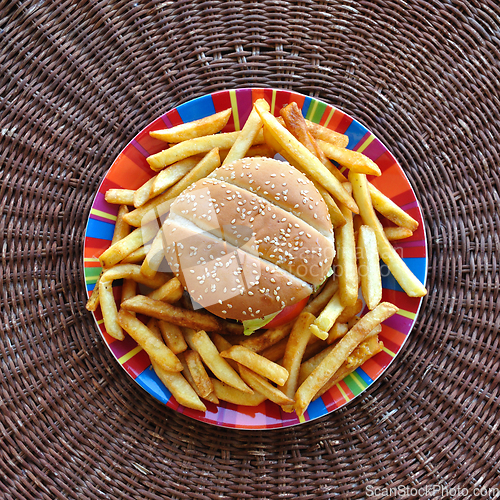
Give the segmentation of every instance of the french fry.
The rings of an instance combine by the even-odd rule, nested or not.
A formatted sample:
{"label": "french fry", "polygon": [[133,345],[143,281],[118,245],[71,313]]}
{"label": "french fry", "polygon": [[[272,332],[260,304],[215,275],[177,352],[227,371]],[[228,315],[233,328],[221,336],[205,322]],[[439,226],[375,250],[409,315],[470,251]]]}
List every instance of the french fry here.
{"label": "french fry", "polygon": [[224,332],[228,330],[227,323],[223,320],[205,312],[197,311],[192,311],[178,307],[163,301],[158,301],[142,295],[138,295],[121,303],[122,308],[130,312],[140,313],[145,315],[170,322],[179,326],[210,331]]}
{"label": "french fry", "polygon": [[362,311],[363,307],[363,303],[361,299],[357,299],[354,305],[345,307],[344,309],[336,321],[339,323],[347,323],[350,319],[358,314]]}
{"label": "french fry", "polygon": [[250,369],[256,373],[272,381],[281,386],[283,386],[288,377],[288,371],[281,366],[240,345],[236,345],[220,353],[220,356],[224,358],[229,358]]}
{"label": "french fry", "polygon": [[151,360],[152,367],[162,382],[175,398],[178,403],[186,407],[203,412],[207,411],[206,407],[187,380],[183,376],[181,373],[168,371],[164,370],[156,361]]}
{"label": "french fry", "polygon": [[327,280],[320,293],[310,300],[303,310],[304,312],[308,312],[314,315],[314,316],[318,316],[320,313],[326,306],[338,289],[339,285],[338,281],[332,276]]}
{"label": "french fry", "polygon": [[244,339],[240,344],[241,345],[250,350],[256,352],[260,352],[278,342],[289,335],[293,326],[293,322],[290,322],[283,325],[273,328],[268,329],[260,334],[254,334]]}
{"label": "french fry", "polygon": [[148,294],[148,298],[159,301],[164,301],[170,303],[174,303],[180,300],[183,294],[183,288],[181,282],[175,277],[165,283],[165,284]]}
{"label": "french fry", "polygon": [[212,382],[206,371],[199,353],[193,350],[184,351],[184,357],[194,382],[200,393],[201,397],[205,398],[214,391]]}
{"label": "french fry", "polygon": [[328,332],[342,312],[344,308],[341,302],[341,294],[339,289],[332,297],[328,303],[310,327],[312,333],[322,340],[326,340],[328,337]]}
{"label": "french fry", "polygon": [[[150,360],[153,369],[159,378],[175,398],[179,404],[189,408],[204,412],[206,411],[206,407],[199,398],[199,396],[189,382],[183,375],[184,371],[184,365],[183,360],[179,360],[183,366],[183,373],[167,371],[161,368],[154,360]],[[157,319],[151,318],[147,325],[152,334],[160,341],[162,340],[161,333],[156,320]]]}
{"label": "french fry", "polygon": [[100,305],[106,331],[110,336],[118,340],[124,340],[125,336],[121,327],[118,322],[118,311],[112,289],[112,281],[105,281],[99,280],[99,297]]}
{"label": "french fry", "polygon": [[146,256],[151,247],[151,244],[147,244],[140,247],[136,250],[132,252],[127,256],[123,259],[121,261],[122,264],[131,263],[133,264],[142,263],[142,262]]}
{"label": "french fry", "polygon": [[[246,122],[237,138],[223,162],[223,165],[228,164],[236,160],[238,160],[244,157],[251,146],[257,135],[257,134],[262,127],[262,121],[259,115],[254,106]],[[256,102],[260,102],[263,107],[269,109],[269,105],[264,99],[260,99]]]}
{"label": "french fry", "polygon": [[293,406],[294,400],[285,395],[283,392],[271,384],[264,378],[243,365],[240,365],[240,375],[245,382],[255,391],[263,395],[268,399],[279,405]]}
{"label": "french fry", "polygon": [[155,180],[148,200],[157,196],[172,186],[180,180],[186,175],[202,160],[203,156],[201,155],[196,155],[177,162],[162,170],[155,176]]}
{"label": "french fry", "polygon": [[111,241],[111,245],[121,240],[125,237],[130,233],[130,226],[123,219],[124,215],[130,211],[126,205],[120,205],[118,212],[112,239]]}
{"label": "french fry", "polygon": [[191,122],[185,123],[166,129],[151,131],[150,136],[160,140],[172,143],[177,143],[198,137],[215,134],[217,133],[225,127],[231,115],[231,108],[212,115]]}
{"label": "french fry", "polygon": [[99,304],[99,282],[104,270],[101,270],[101,272],[95,284],[90,297],[89,298],[86,304],[86,309],[89,311],[96,311],[97,308]]}
{"label": "french fry", "polygon": [[168,322],[161,320],[157,320],[158,326],[160,330],[162,338],[166,344],[174,354],[178,354],[187,350],[187,345],[181,330],[178,326]]}
{"label": "french fry", "polygon": [[336,322],[329,331],[328,337],[326,341],[328,345],[330,345],[337,340],[342,337],[348,332],[349,328],[347,323],[337,320]]}
{"label": "french fry", "polygon": [[397,253],[386,237],[382,226],[376,215],[372,205],[368,183],[364,174],[358,174],[350,171],[349,176],[353,189],[354,195],[360,205],[361,203],[360,213],[365,224],[371,227],[375,233],[376,237],[379,254],[399,284],[410,297],[420,297],[426,295],[427,291],[425,288],[410,270],[402,259]]}
{"label": "french fry", "polygon": [[[232,344],[224,337],[214,332],[210,333],[210,337],[215,346],[216,346],[219,353],[225,350],[230,348],[234,344]],[[238,372],[240,365],[232,360],[228,359],[226,360],[235,371]]]}
{"label": "french fry", "polygon": [[302,168],[309,176],[320,184],[336,198],[353,212],[358,213],[358,209],[356,204],[352,198],[345,190],[342,185],[334,175],[304,146],[284,127],[279,122],[272,114],[256,104],[255,106],[260,115],[265,127],[270,131],[273,137],[280,145]]}
{"label": "french fry", "polygon": [[151,196],[152,189],[156,179],[156,175],[146,182],[134,192],[134,200],[133,204],[136,209],[146,203]]}
{"label": "french fry", "polygon": [[327,157],[335,161],[344,167],[348,168],[352,171],[369,175],[381,176],[381,171],[377,164],[365,155],[357,151],[353,151],[343,148],[335,146],[325,141],[317,140],[318,145]]}
{"label": "french fry", "polygon": [[133,202],[134,196],[135,191],[127,189],[108,189],[105,194],[105,201],[111,204],[126,205],[133,206]]}
{"label": "french fry", "polygon": [[354,305],[358,296],[358,271],[356,257],[356,244],[354,236],[353,219],[352,213],[344,206],[340,207],[347,224],[335,229],[335,238],[337,250],[336,257],[336,270],[338,278],[341,303],[346,307]]}
{"label": "french fry", "polygon": [[312,373],[305,379],[298,389],[295,395],[295,407],[297,415],[301,416],[315,395],[328,381],[352,352],[367,336],[375,327],[394,314],[398,311],[398,307],[392,304],[385,302],[381,302],[374,310],[367,313],[335,346],[331,351]]}
{"label": "french fry", "polygon": [[156,275],[159,269],[164,258],[163,241],[163,231],[161,228],[153,240],[150,250],[146,256],[144,261],[141,266],[141,273],[146,276],[152,278]]}
{"label": "french fry", "polygon": [[257,406],[266,400],[267,397],[257,392],[250,394],[237,389],[219,380],[212,378],[212,382],[214,387],[214,392],[217,398],[221,400],[226,401],[239,406]]}
{"label": "french fry", "polygon": [[[236,132],[222,133],[214,135],[209,135],[188,140],[174,145],[160,152],[146,158],[146,159],[153,171],[160,171],[167,166],[191,156],[203,153],[206,153],[215,148],[220,149],[230,149],[236,141],[241,132]],[[262,144],[263,140],[262,134],[257,134],[253,144]]]}
{"label": "french fry", "polygon": [[[200,398],[201,395],[190,372],[186,362],[184,358],[184,353],[179,353],[178,357],[181,362],[183,366],[182,374],[187,381],[191,387]],[[213,393],[208,394],[204,399],[218,405],[220,403],[218,399],[215,395],[215,392],[211,392]]]}
{"label": "french fry", "polygon": [[405,239],[411,237],[414,233],[409,229],[405,227],[397,226],[395,227],[384,227],[384,232],[388,241],[395,241]]}
{"label": "french fry", "polygon": [[278,342],[261,351],[260,354],[271,361],[281,364],[280,361],[283,357],[286,349],[286,345],[288,341],[287,336]]}
{"label": "french fry", "polygon": [[[302,312],[297,319],[289,336],[282,364],[289,374],[289,376],[283,387],[283,392],[292,402],[298,386],[298,377],[302,359],[310,338],[311,334],[310,326],[316,318],[311,314],[307,312]],[[293,404],[280,405],[285,412],[293,412]]]}
{"label": "french fry", "polygon": [[136,295],[137,293],[137,282],[134,280],[130,278],[126,278],[123,280],[121,298],[120,303]]}
{"label": "french fry", "polygon": [[358,346],[335,373],[331,378],[316,394],[312,400],[315,400],[329,390],[334,386],[359,367],[363,365],[365,362],[383,349],[383,343],[378,341],[377,337],[369,337]]}
{"label": "french fry", "polygon": [[[361,283],[361,288],[363,297],[367,306],[370,310],[374,309],[382,299],[382,285],[378,251],[377,246],[377,240],[374,232],[372,228],[366,225],[362,225],[359,229],[358,236],[358,250],[359,272]],[[361,312],[359,311],[352,316]]]}
{"label": "french fry", "polygon": [[185,189],[198,180],[207,176],[220,165],[220,159],[217,147],[208,152],[198,164],[185,176],[170,188],[162,194],[150,200],[145,204],[139,208],[131,212],[124,217],[127,222],[133,226],[138,227],[142,224],[148,223],[166,213],[167,213],[173,200]]}
{"label": "french fry", "polygon": [[101,277],[101,281],[113,281],[119,279],[131,279],[139,283],[141,283],[151,288],[157,288],[162,286],[167,281],[168,277],[159,272],[154,278],[145,277],[141,272],[141,267],[135,264],[119,264],[104,272]]}
{"label": "french fry", "polygon": [[306,119],[306,123],[311,134],[315,139],[319,139],[330,143],[336,146],[341,147],[347,147],[349,140],[348,136],[343,134],[338,133],[328,128],[310,121]]}
{"label": "french fry", "polygon": [[158,225],[154,223],[136,229],[127,236],[109,247],[108,249],[103,252],[99,258],[102,266],[106,268],[109,268],[113,266],[146,243],[155,236],[158,230]]}
{"label": "french fry", "polygon": [[307,360],[301,363],[299,371],[298,380],[299,387],[304,381],[319,365],[327,356],[333,349],[336,345],[326,345],[322,350]]}
{"label": "french fry", "polygon": [[166,345],[160,340],[154,334],[145,324],[125,310],[121,309],[118,314],[118,324],[144,349],[151,359],[161,368],[167,371],[174,372],[178,372],[182,371],[182,365],[178,359]]}
{"label": "french fry", "polygon": [[[184,334],[186,341],[191,348],[199,353],[203,361],[216,377],[223,382],[247,394],[252,394],[253,390],[249,387],[245,383],[238,374],[221,355],[212,341],[206,332],[202,330],[195,332],[189,329],[184,329]],[[216,391],[217,398],[219,397]]]}
{"label": "french fry", "polygon": [[405,212],[396,204],[370,183],[367,183],[370,196],[373,208],[389,220],[393,222],[398,226],[405,227],[413,232],[417,230],[419,225],[418,222]]}

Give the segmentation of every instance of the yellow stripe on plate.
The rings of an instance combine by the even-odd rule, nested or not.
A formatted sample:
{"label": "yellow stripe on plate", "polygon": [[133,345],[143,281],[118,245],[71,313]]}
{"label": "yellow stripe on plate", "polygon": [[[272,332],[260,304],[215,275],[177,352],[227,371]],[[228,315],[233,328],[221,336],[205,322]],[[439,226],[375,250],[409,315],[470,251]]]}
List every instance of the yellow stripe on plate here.
{"label": "yellow stripe on plate", "polygon": [[138,346],[127,353],[118,359],[119,363],[122,364],[123,364],[129,360],[138,353],[143,350],[141,346],[138,345]]}
{"label": "yellow stripe on plate", "polygon": [[332,108],[328,117],[325,122],[323,126],[326,127],[327,127],[329,123],[335,112],[335,110],[336,109]]}
{"label": "yellow stripe on plate", "polygon": [[359,386],[361,390],[364,390],[366,388],[366,384],[363,384],[363,382],[361,378],[353,370],[350,375],[354,382]]}
{"label": "yellow stripe on plate", "polygon": [[276,95],[276,91],[275,88],[272,92],[272,100],[270,109],[270,113],[274,115],[275,107]]}
{"label": "yellow stripe on plate", "polygon": [[384,351],[392,357],[395,357],[395,353],[391,351],[385,347],[383,347],[383,351]]}
{"label": "yellow stripe on plate", "polygon": [[97,324],[100,325],[104,323],[104,320],[102,319],[100,320],[99,321],[98,319]]}
{"label": "yellow stripe on plate", "polygon": [[230,97],[230,101],[231,103],[233,116],[235,131],[239,131],[241,129],[240,125],[237,100],[235,90],[231,90],[229,91]]}
{"label": "yellow stripe on plate", "polygon": [[84,258],[84,262],[100,262],[99,258],[95,257],[91,257],[93,258]]}
{"label": "yellow stripe on plate", "polygon": [[304,416],[305,415],[300,415],[302,416],[298,416],[299,421],[302,423],[304,423],[306,420]]}
{"label": "yellow stripe on plate", "polygon": [[357,151],[361,153],[363,151],[369,146],[374,139],[375,137],[374,135],[370,135],[366,140],[357,150]]}
{"label": "yellow stripe on plate", "polygon": [[92,209],[91,212],[91,214],[102,217],[112,221],[116,221],[117,217],[118,216],[112,215],[107,213],[96,209]]}
{"label": "yellow stripe on plate", "polygon": [[409,319],[414,320],[416,316],[416,314],[402,309],[399,309],[397,313],[398,314]]}
{"label": "yellow stripe on plate", "polygon": [[340,383],[337,383],[336,386],[339,390],[346,401],[347,402],[351,400],[345,392],[340,385]]}

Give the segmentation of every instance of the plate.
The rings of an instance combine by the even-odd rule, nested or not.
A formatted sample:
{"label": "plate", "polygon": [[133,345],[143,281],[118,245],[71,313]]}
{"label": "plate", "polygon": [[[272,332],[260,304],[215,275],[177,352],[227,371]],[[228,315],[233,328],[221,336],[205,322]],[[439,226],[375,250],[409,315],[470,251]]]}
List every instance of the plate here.
{"label": "plate", "polygon": [[[403,171],[391,153],[378,138],[357,121],[340,110],[316,99],[286,90],[253,88],[221,91],[195,99],[168,111],[139,132],[118,156],[105,176],[97,192],[89,215],[84,242],[84,264],[86,285],[89,296],[100,273],[99,255],[109,247],[119,206],[106,203],[104,196],[106,190],[112,188],[136,189],[154,175],[145,158],[166,148],[164,143],[150,137],[149,131],[170,127],[204,117],[231,107],[233,112],[229,122],[223,131],[239,130],[244,124],[256,99],[264,98],[271,104],[271,111],[277,116],[282,107],[292,101],[296,102],[306,118],[348,136],[350,149],[362,152],[378,164],[383,176],[371,178],[371,182],[419,222],[419,228],[412,237],[396,243],[397,250],[418,279],[425,284],[427,269],[427,248],[421,211],[414,193]],[[277,404],[267,401],[256,407],[245,407],[223,402],[218,406],[208,402],[205,414],[179,405],[153,371],[148,355],[128,336],[122,341],[115,340],[106,333],[100,309],[93,313],[97,326],[106,344],[118,362],[135,382],[156,399],[174,410],[202,422],[219,426],[242,429],[272,429],[292,426],[319,418],[344,406],[363,392],[381,376],[404,346],[417,316],[422,299],[407,297],[386,267],[382,264],[383,286],[383,300],[394,303],[400,308],[398,313],[384,323],[379,338],[384,342],[384,349],[311,404],[302,417],[283,412]],[[116,297],[120,295],[121,281],[114,282]]]}

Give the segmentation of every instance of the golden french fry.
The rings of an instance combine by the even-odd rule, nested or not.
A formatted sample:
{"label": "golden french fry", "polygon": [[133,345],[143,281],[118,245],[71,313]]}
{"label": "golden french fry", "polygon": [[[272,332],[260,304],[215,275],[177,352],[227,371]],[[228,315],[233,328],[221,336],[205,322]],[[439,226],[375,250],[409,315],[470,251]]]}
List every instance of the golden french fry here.
{"label": "golden french fry", "polygon": [[326,306],[330,300],[337,291],[339,286],[338,280],[336,280],[333,276],[328,279],[323,287],[319,293],[314,297],[308,303],[303,310],[305,312],[309,312],[315,316],[318,316],[320,313]]}
{"label": "golden french fry", "polygon": [[163,339],[166,344],[174,354],[178,354],[187,350],[187,345],[181,330],[178,326],[168,322],[161,320],[157,320],[158,326],[160,330]]}
{"label": "golden french fry", "polygon": [[130,278],[126,278],[123,280],[121,298],[120,303],[136,295],[137,293],[137,282],[134,280]]}
{"label": "golden french fry", "polygon": [[[370,310],[374,309],[382,299],[382,285],[378,251],[377,246],[377,240],[374,232],[372,228],[366,225],[362,225],[359,229],[358,236],[358,248],[359,270],[362,294],[366,304]],[[361,312],[357,311],[353,316]]]}
{"label": "golden french fry", "polygon": [[360,208],[360,213],[365,224],[371,227],[375,232],[379,254],[399,284],[408,295],[412,297],[420,297],[426,295],[427,291],[424,287],[407,266],[403,260],[397,253],[386,237],[382,226],[376,215],[372,204],[367,180],[365,175],[352,172],[348,174],[353,188],[354,195],[361,207]]}
{"label": "golden french fry", "polygon": [[[238,132],[221,133],[214,135],[209,135],[188,140],[174,145],[154,155],[147,157],[147,160],[151,168],[156,171],[161,170],[167,166],[191,156],[203,153],[206,153],[215,148],[220,149],[230,149],[237,139],[241,132],[237,131]],[[253,144],[262,144],[263,140],[262,134],[257,134]]]}
{"label": "golden french fry", "polygon": [[[182,364],[183,368],[182,374],[196,394],[201,397],[201,395],[190,372],[186,362],[184,358],[184,353],[179,353],[178,357]],[[220,403],[218,399],[215,395],[215,392],[211,392],[213,393],[208,394],[204,399],[218,405]]]}
{"label": "golden french fry", "polygon": [[151,248],[151,244],[147,244],[140,247],[136,250],[132,252],[123,259],[121,261],[122,265],[123,264],[129,263],[134,264],[142,263],[142,262]]}
{"label": "golden french fry", "polygon": [[217,348],[219,352],[223,351],[232,347],[232,344],[224,337],[217,333],[214,332],[210,334],[210,337],[212,341]]}
{"label": "golden french fry", "polygon": [[[225,159],[224,160],[223,165],[228,164],[236,160],[238,160],[244,157],[251,146],[262,126],[262,121],[259,115],[254,106],[251,112],[241,131]],[[269,104],[263,99],[259,99],[260,104],[269,111]]]}
{"label": "golden french fry", "polygon": [[183,353],[190,372],[202,398],[206,397],[214,391],[213,384],[204,367],[200,354],[197,351],[189,350]]}
{"label": "golden french fry", "polygon": [[167,371],[174,372],[178,372],[182,371],[182,365],[178,359],[166,345],[159,339],[155,335],[145,324],[125,310],[121,309],[118,314],[118,323],[146,352],[149,356],[158,366]]}
{"label": "golden french fry", "polygon": [[221,381],[212,378],[215,394],[218,399],[229,402],[236,405],[243,406],[257,406],[266,400],[265,396],[257,392],[250,394],[237,389]]}
{"label": "golden french fry", "polygon": [[260,352],[278,342],[282,339],[288,336],[293,326],[293,322],[290,322],[283,325],[273,328],[268,329],[260,334],[254,334],[244,339],[240,344],[241,345],[250,350],[256,352]]}
{"label": "golden french fry", "polygon": [[267,378],[272,381],[281,386],[285,383],[288,377],[288,372],[285,368],[240,345],[236,345],[220,353],[221,357],[231,359],[248,368],[260,375]]}
{"label": "golden french fry", "polygon": [[304,381],[319,365],[328,355],[332,351],[336,344],[331,345],[327,345],[319,352],[313,356],[302,363],[299,370],[298,382],[299,387]]}
{"label": "golden french fry", "polygon": [[341,314],[337,319],[336,322],[341,323],[347,323],[350,319],[358,314],[362,311],[363,307],[363,303],[361,299],[357,299],[354,305],[345,307]]}
{"label": "golden french fry", "polygon": [[166,129],[151,131],[149,136],[171,143],[177,143],[203,136],[215,134],[217,133],[225,127],[231,115],[232,110],[229,107],[228,109],[212,115],[191,122],[185,123]]}
{"label": "golden french fry", "polygon": [[118,340],[123,340],[125,337],[123,331],[118,322],[118,312],[116,302],[113,294],[111,281],[105,281],[99,280],[99,299],[106,332],[112,337]]}
{"label": "golden french fry", "polygon": [[354,236],[353,219],[352,213],[344,206],[339,207],[347,223],[341,227],[335,228],[335,238],[337,250],[336,257],[336,272],[338,277],[341,302],[345,307],[355,304],[358,296],[358,271],[356,257],[356,244]]}
{"label": "golden french fry", "polygon": [[[272,158],[275,156],[275,152],[273,148],[266,144],[260,144],[258,145],[254,145],[250,147],[245,156],[248,157],[263,157]],[[227,155],[225,151],[223,155],[221,151],[221,160],[223,161]]]}
{"label": "golden french fry", "polygon": [[405,227],[398,226],[394,227],[384,227],[384,232],[388,241],[395,241],[405,239],[410,237],[413,235],[413,231]]}
{"label": "golden french fry", "polygon": [[347,323],[337,320],[336,322],[329,331],[328,337],[326,341],[328,345],[332,344],[334,342],[345,335],[348,332],[349,328]]}
{"label": "golden french fry", "polygon": [[155,176],[155,180],[148,200],[159,195],[179,181],[186,175],[202,160],[203,156],[201,155],[196,155],[177,162],[162,170]]}
{"label": "golden french fry", "polygon": [[180,372],[165,371],[156,361],[151,360],[152,366],[159,378],[175,398],[178,403],[186,407],[203,412],[207,410],[206,406],[205,406],[189,383]]}
{"label": "golden french fry", "polygon": [[338,133],[328,128],[310,121],[306,119],[306,123],[311,134],[314,138],[328,142],[336,146],[341,147],[347,147],[349,140],[348,136],[343,134]]}
{"label": "golden french fry", "polygon": [[125,214],[129,213],[129,208],[125,205],[120,205],[118,212],[113,235],[111,242],[111,245],[121,240],[125,237],[130,233],[130,226],[123,219]]}
{"label": "golden french fry", "polygon": [[130,233],[129,235],[115,243],[102,253],[99,258],[102,266],[106,268],[109,268],[113,266],[146,243],[155,236],[158,230],[158,226],[156,222],[142,227],[139,227]]}
{"label": "golden french fry", "polygon": [[151,196],[151,192],[157,176],[154,176],[143,184],[143,185],[136,190],[134,194],[134,202],[133,204],[136,209],[146,203]]}
{"label": "golden french fry", "polygon": [[105,201],[111,204],[126,205],[133,206],[133,202],[134,196],[135,191],[126,189],[108,189],[105,194]]}
{"label": "golden french fry", "polygon": [[88,311],[92,311],[92,312],[96,310],[99,304],[99,282],[101,277],[105,270],[101,270],[99,277],[98,277],[91,294],[86,304],[86,308]]}
{"label": "golden french fry", "polygon": [[179,326],[210,331],[226,332],[228,329],[228,324],[223,320],[205,312],[197,311],[192,311],[178,307],[163,301],[158,301],[142,295],[138,295],[121,303],[122,308],[130,312],[140,313],[145,315],[170,322]]}
{"label": "golden french fry", "polygon": [[[212,341],[206,332],[202,330],[195,332],[189,329],[183,329],[184,335],[190,348],[198,352],[206,365],[219,380],[239,390],[248,394],[252,394],[253,390],[247,386],[238,374],[221,355]],[[217,398],[219,396],[216,391]]]}
{"label": "golden french fry", "polygon": [[293,405],[294,401],[287,396],[280,390],[271,384],[264,378],[243,365],[240,365],[240,375],[245,382],[255,391],[263,395],[268,399],[279,405]]}
{"label": "golden french fry", "polygon": [[[289,336],[283,360],[281,365],[288,371],[289,376],[283,387],[283,392],[289,399],[293,400],[296,391],[298,386],[298,377],[302,359],[310,338],[311,334],[310,326],[316,318],[311,314],[307,312],[302,312],[297,319]],[[282,409],[286,412],[293,412],[293,404],[288,404],[282,405]]]}
{"label": "golden french fry", "polygon": [[405,227],[413,232],[417,229],[419,225],[418,222],[405,212],[396,204],[391,199],[386,196],[370,183],[367,183],[372,205],[377,211],[389,220],[402,227]]}
{"label": "golden french fry", "polygon": [[163,285],[169,278],[162,273],[158,273],[154,278],[145,277],[141,272],[141,267],[135,264],[119,264],[105,271],[101,277],[101,281],[113,281],[119,279],[131,279],[139,283],[141,283],[151,288],[157,288]]}
{"label": "golden french fry", "polygon": [[382,302],[373,310],[367,313],[335,346],[331,351],[312,373],[308,376],[300,386],[295,395],[295,407],[297,414],[301,417],[314,396],[325,384],[338,369],[352,352],[367,336],[375,327],[394,314],[398,311],[398,307],[392,304],[386,302]]}
{"label": "golden french fry", "polygon": [[332,297],[325,307],[311,325],[310,329],[312,333],[322,340],[326,340],[328,337],[328,332],[342,312],[344,308],[341,302],[341,293],[339,289]]}
{"label": "golden french fry", "polygon": [[318,140],[317,143],[326,156],[352,171],[365,174],[379,176],[382,174],[377,164],[365,155],[357,151],[353,151],[333,145],[330,143],[324,141]]}
{"label": "golden french fry", "polygon": [[289,339],[285,337],[278,342],[259,352],[262,356],[281,365],[280,360],[283,358],[288,340]]}
{"label": "golden french fry", "polygon": [[383,343],[378,341],[377,337],[370,337],[361,343],[352,353],[330,379],[316,394],[313,399],[314,400],[321,396],[332,387],[342,380],[365,362],[383,349]]}
{"label": "golden french fry", "polygon": [[273,115],[264,109],[261,109],[257,103],[255,106],[260,115],[265,127],[270,131],[275,141],[279,143],[282,150],[284,150],[298,163],[311,179],[315,180],[320,184],[336,198],[353,212],[358,213],[358,209],[353,199],[345,190],[339,181],[321,162],[318,158],[314,155],[304,146],[284,127],[283,127]]}
{"label": "golden french fry", "polygon": [[153,240],[150,250],[146,256],[144,261],[141,266],[141,273],[149,278],[153,278],[157,273],[164,258],[163,241],[163,232],[161,228]]}
{"label": "golden french fry", "polygon": [[183,294],[183,288],[181,283],[177,277],[172,278],[159,288],[155,290],[148,294],[148,298],[159,301],[165,301],[170,303],[174,303],[180,300]]}
{"label": "golden french fry", "polygon": [[135,209],[124,217],[126,221],[133,226],[137,227],[143,224],[148,223],[164,214],[168,212],[173,201],[179,194],[196,181],[207,176],[220,165],[220,159],[217,147],[208,152],[198,164],[186,175],[174,185],[162,194],[150,200],[145,204],[139,208]]}

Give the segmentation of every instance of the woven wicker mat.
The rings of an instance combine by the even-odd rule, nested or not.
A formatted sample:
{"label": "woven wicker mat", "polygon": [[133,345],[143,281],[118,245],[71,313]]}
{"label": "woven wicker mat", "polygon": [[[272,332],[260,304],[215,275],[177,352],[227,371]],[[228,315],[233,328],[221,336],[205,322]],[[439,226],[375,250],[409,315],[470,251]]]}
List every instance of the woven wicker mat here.
{"label": "woven wicker mat", "polygon": [[[493,499],[496,492],[476,489],[498,487],[500,444],[497,414],[499,410],[499,153],[500,8],[495,0],[389,1],[290,2],[278,0],[256,2],[195,0],[173,2],[112,0],[0,1],[0,138],[2,219],[0,395],[0,499],[130,499],[385,498],[450,498],[458,493]],[[148,122],[179,103],[216,90],[246,86],[266,86],[296,90],[342,108],[375,132],[397,157],[418,194],[425,217],[430,256],[428,294],[408,344],[386,374],[363,395],[339,411],[314,422],[284,430],[249,432],[205,426],[162,406],[127,377],[108,351],[84,306],[86,299],[82,265],[82,246],[85,224],[97,186],[120,150]]]}

